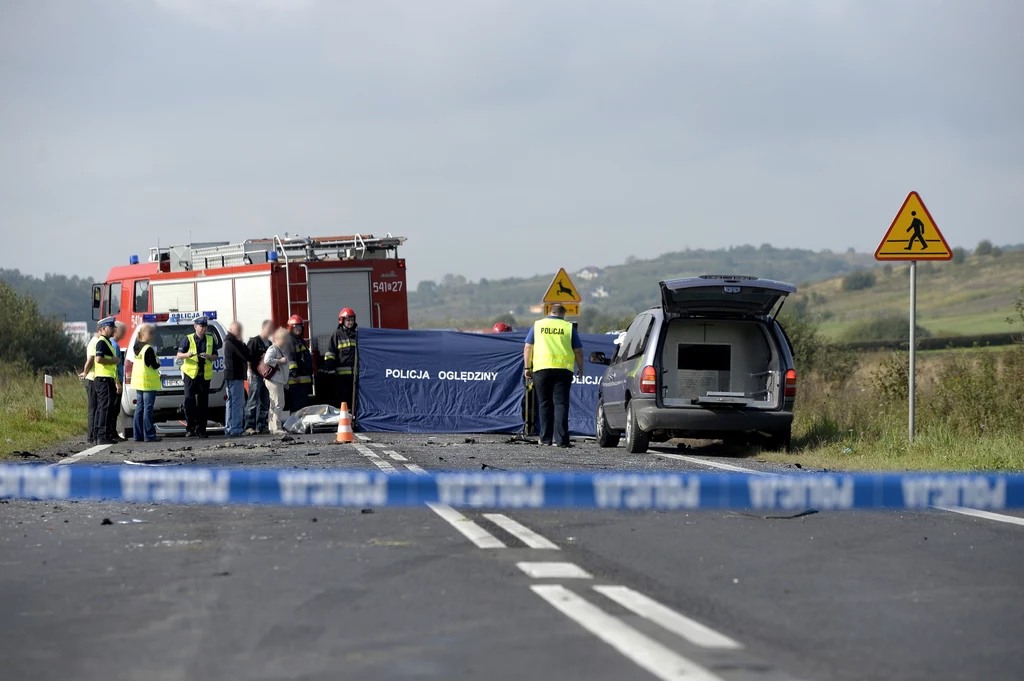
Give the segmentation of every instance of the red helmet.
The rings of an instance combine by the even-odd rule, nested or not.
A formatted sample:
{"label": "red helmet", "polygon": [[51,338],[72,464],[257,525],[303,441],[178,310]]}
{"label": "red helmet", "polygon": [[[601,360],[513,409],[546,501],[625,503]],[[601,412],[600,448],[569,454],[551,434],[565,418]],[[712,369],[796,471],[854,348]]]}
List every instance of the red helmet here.
{"label": "red helmet", "polygon": [[304,325],[305,323],[301,316],[297,315],[293,315],[287,320],[287,325],[289,329],[297,325]]}
{"label": "red helmet", "polygon": [[341,310],[339,314],[339,322],[343,322],[345,318],[351,317],[351,318],[355,319],[356,315],[355,311],[350,308],[345,307]]}
{"label": "red helmet", "polygon": [[500,322],[495,324],[492,330],[493,333],[502,333],[514,331],[512,327],[506,323]]}

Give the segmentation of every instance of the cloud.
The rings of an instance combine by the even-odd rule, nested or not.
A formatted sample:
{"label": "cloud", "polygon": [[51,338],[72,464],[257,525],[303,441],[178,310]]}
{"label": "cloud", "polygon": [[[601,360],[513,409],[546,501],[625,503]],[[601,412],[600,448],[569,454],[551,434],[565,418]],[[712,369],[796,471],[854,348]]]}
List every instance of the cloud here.
{"label": "cloud", "polygon": [[295,22],[313,7],[317,0],[154,0],[157,6],[170,13],[178,15],[207,28],[225,29],[244,28],[256,28]]}

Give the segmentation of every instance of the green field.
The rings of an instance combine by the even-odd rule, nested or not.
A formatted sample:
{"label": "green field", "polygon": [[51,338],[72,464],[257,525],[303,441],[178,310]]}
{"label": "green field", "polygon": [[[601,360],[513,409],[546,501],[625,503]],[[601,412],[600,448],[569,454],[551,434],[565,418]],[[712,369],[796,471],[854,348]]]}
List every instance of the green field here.
{"label": "green field", "polygon": [[0,372],[0,460],[10,457],[12,452],[21,451],[33,452],[71,438],[85,434],[87,404],[85,391],[81,381],[74,375],[56,376],[54,382],[54,414],[48,417],[45,412],[42,375],[35,376],[29,371],[19,371],[9,366]]}
{"label": "green field", "polygon": [[[998,256],[968,256],[964,263],[922,263],[918,269],[918,324],[936,336],[956,336],[1006,332],[1011,330],[1005,319],[1015,316],[1014,301],[1024,283],[1024,251],[1011,251]],[[900,264],[890,270],[879,268],[872,270],[877,276],[877,283],[872,287],[857,291],[844,291],[842,277],[802,287],[795,300],[807,299],[807,310],[820,320],[822,332],[832,338],[838,338],[854,323],[887,313],[907,315],[909,310],[909,265]]]}

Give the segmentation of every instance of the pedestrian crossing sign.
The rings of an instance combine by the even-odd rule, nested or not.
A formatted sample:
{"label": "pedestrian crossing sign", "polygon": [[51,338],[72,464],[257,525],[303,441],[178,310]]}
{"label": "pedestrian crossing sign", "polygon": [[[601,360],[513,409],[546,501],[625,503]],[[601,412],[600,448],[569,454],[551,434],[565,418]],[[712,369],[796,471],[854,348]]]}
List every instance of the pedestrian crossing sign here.
{"label": "pedestrian crossing sign", "polygon": [[881,261],[942,260],[949,260],[953,258],[952,250],[939,230],[919,195],[916,191],[911,190],[875,252],[875,259]]}
{"label": "pedestrian crossing sign", "polygon": [[582,299],[578,291],[564,268],[561,268],[552,281],[545,295],[542,300],[543,303],[581,303]]}

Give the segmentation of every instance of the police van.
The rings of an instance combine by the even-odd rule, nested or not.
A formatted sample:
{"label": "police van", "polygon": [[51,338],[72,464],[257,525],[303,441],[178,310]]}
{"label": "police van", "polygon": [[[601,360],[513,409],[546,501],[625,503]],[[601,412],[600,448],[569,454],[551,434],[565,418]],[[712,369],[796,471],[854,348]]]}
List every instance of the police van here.
{"label": "police van", "polygon": [[[154,326],[154,334],[152,343],[160,364],[161,389],[156,398],[154,412],[154,422],[159,435],[184,434],[185,430],[184,415],[182,409],[184,398],[184,385],[181,369],[183,361],[176,358],[179,347],[183,339],[194,332],[194,319],[204,315],[208,320],[208,331],[222,348],[226,337],[226,332],[216,319],[216,312],[203,312],[159,313],[142,315],[142,322]],[[138,398],[135,389],[130,386],[131,377],[135,360],[134,348],[140,326],[135,327],[125,350],[124,383],[121,399],[121,410],[118,433],[127,440],[133,438],[133,421]],[[209,425],[208,431],[222,430],[224,419],[224,405],[226,401],[224,359],[222,353],[213,364],[213,375],[210,386],[208,419],[219,426]]]}

